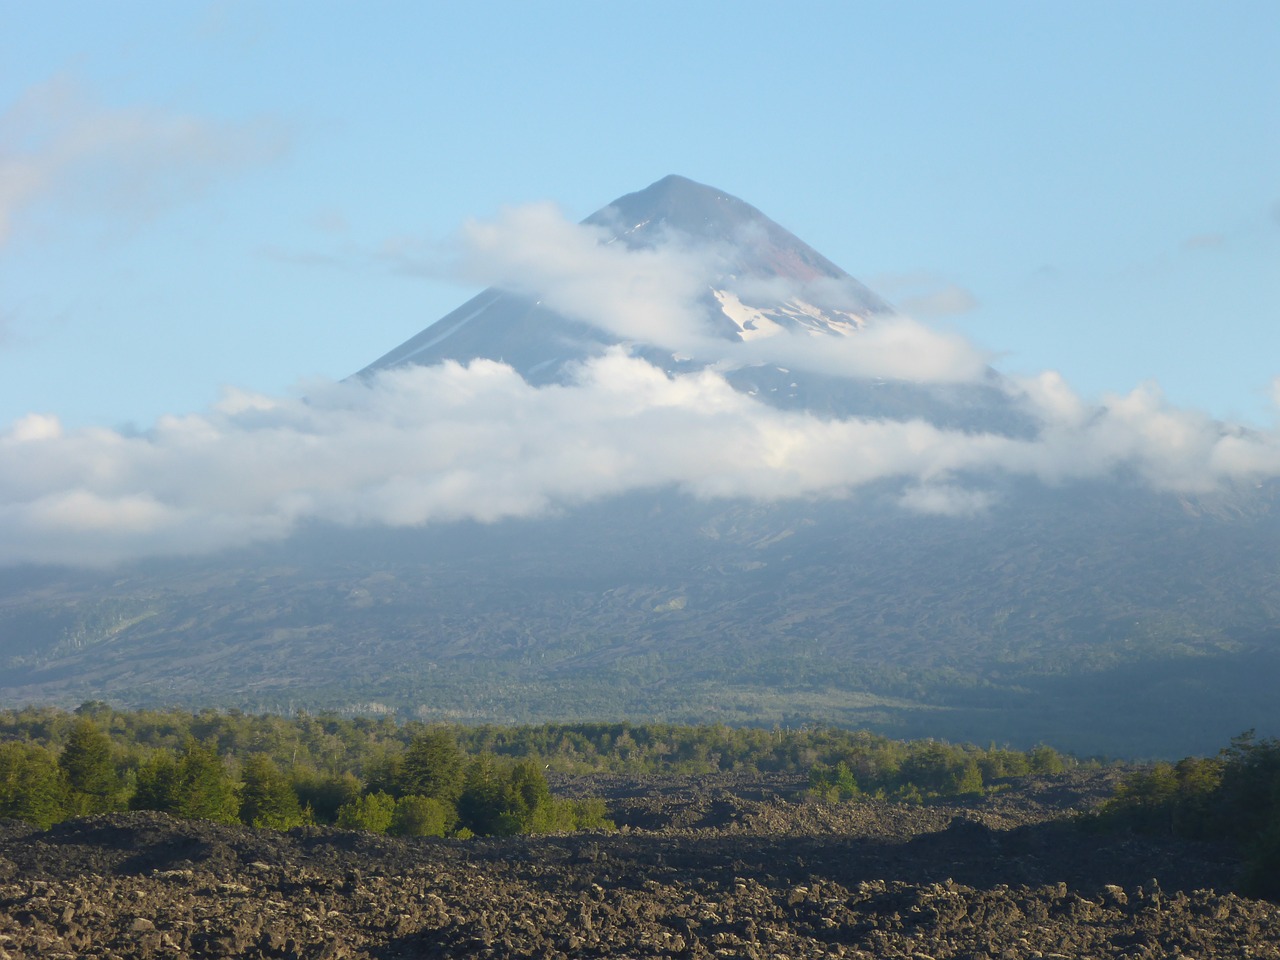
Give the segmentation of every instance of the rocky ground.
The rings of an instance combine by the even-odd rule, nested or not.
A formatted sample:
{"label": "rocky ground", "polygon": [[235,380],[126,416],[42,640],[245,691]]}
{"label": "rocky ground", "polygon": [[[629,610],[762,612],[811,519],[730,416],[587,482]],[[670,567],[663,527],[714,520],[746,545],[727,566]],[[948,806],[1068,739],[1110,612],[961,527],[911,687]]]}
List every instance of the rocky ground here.
{"label": "rocky ground", "polygon": [[913,957],[917,958],[1280,957],[1280,907],[1229,893],[1238,866],[1228,850],[1183,842],[1092,834],[1068,819],[1110,791],[1106,773],[1042,779],[965,805],[910,807],[875,802],[834,807],[803,802],[794,778],[563,778],[553,785],[561,795],[606,795],[622,829],[616,834],[492,840],[400,840],[308,827],[281,834],[133,812],[72,821],[43,832],[23,824],[0,821],[0,960],[6,957],[187,957],[318,958],[479,957]]}

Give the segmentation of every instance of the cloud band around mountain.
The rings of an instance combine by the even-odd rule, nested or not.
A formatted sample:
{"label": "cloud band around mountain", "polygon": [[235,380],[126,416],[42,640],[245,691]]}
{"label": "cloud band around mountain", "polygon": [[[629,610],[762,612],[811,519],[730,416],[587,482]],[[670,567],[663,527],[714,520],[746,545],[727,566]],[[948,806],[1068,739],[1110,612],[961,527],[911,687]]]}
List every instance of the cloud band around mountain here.
{"label": "cloud band around mountain", "polygon": [[[303,522],[396,526],[536,516],[635,490],[676,488],[694,497],[772,500],[855,496],[870,484],[897,484],[901,510],[960,518],[998,508],[999,477],[1031,477],[1050,485],[1123,475],[1162,491],[1194,494],[1280,475],[1280,442],[1275,433],[1238,429],[1168,404],[1152,384],[1087,404],[1055,373],[1004,382],[1013,406],[1039,427],[1033,436],[943,428],[920,419],[830,418],[772,407],[730,387],[725,372],[759,361],[843,376],[950,384],[987,380],[986,356],[963,338],[902,317],[878,315],[848,336],[779,335],[736,343],[705,328],[709,277],[724,276],[723,250],[670,241],[639,249],[609,242],[607,230],[567,222],[552,206],[531,206],[463,229],[449,271],[472,282],[496,285],[540,298],[555,311],[597,325],[615,336],[697,356],[708,364],[701,372],[672,375],[619,347],[580,364],[572,382],[534,387],[509,366],[490,360],[395,368],[362,380],[306,383],[304,399],[228,391],[215,409],[162,419],[142,434],[92,427],[67,431],[53,415],[30,414],[0,432],[0,563],[102,564],[152,555],[196,554],[286,537]],[[745,288],[743,296],[839,298],[827,277],[819,289]]]}
{"label": "cloud band around mountain", "polygon": [[1125,474],[1166,492],[1205,493],[1227,484],[1280,476],[1280,442],[1274,434],[1229,429],[1201,415],[1171,408],[1151,386],[1087,406],[1056,375],[1046,374],[1015,388],[1043,425],[1034,439],[942,429],[919,420],[828,419],[775,409],[735,391],[712,371],[673,377],[620,349],[583,365],[575,384],[532,387],[507,366],[489,361],[391,370],[367,381],[308,383],[306,400],[231,392],[207,413],[163,418],[147,433],[135,436],[97,427],[65,431],[53,416],[28,415],[0,434],[0,562],[95,564],[158,554],[195,554],[287,536],[302,521],[397,526],[535,516],[628,491],[675,487],[695,497],[761,500],[854,496],[869,483],[898,482],[903,510],[961,516],[1000,507],[982,477],[1027,476],[1052,484]]}

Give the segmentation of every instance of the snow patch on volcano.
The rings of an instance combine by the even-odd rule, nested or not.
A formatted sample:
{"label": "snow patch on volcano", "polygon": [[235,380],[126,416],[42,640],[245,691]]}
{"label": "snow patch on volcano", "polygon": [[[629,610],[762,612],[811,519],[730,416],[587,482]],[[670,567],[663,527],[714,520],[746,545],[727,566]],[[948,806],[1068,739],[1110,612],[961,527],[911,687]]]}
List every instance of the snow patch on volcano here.
{"label": "snow patch on volcano", "polygon": [[739,337],[744,341],[774,336],[784,332],[782,327],[771,319],[761,310],[743,303],[736,294],[724,290],[714,290],[713,293],[720,305],[722,311],[739,329]]}

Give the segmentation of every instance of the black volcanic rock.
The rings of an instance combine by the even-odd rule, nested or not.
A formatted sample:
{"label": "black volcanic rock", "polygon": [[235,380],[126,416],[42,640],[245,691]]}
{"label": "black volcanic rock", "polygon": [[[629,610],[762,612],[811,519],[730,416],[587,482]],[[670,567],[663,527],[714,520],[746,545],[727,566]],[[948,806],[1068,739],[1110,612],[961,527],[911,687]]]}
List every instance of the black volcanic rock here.
{"label": "black volcanic rock", "polygon": [[[1229,893],[1235,862],[1229,851],[1173,838],[1117,838],[1087,833],[1018,788],[966,808],[904,806],[882,802],[833,805],[751,798],[761,785],[715,778],[677,783],[609,778],[616,791],[646,798],[667,824],[624,833],[468,840],[400,839],[305,826],[284,834],[145,813],[115,814],[66,822],[44,832],[0,820],[0,957],[167,957],[344,958],[491,957],[781,958],[964,957],[1275,957],[1280,947],[1277,905]],[[716,823],[701,823],[705,808],[724,814]]]}

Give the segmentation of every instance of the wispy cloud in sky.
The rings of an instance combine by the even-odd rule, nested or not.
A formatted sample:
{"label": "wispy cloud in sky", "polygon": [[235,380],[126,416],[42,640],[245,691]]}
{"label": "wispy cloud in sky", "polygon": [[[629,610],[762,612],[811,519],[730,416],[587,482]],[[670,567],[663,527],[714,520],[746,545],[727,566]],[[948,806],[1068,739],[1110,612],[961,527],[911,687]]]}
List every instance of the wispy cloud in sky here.
{"label": "wispy cloud in sky", "polygon": [[968,312],[980,305],[975,295],[969,290],[957,283],[932,273],[917,272],[913,273],[882,274],[872,279],[871,286],[895,303],[898,308],[908,314],[925,318],[943,317]]}
{"label": "wispy cloud in sky", "polygon": [[164,208],[198,194],[219,178],[278,156],[287,148],[288,137],[277,125],[263,121],[244,124],[223,123],[155,108],[107,106],[95,100],[90,91],[66,76],[59,76],[29,89],[0,115],[0,246],[11,240],[27,215],[45,206],[82,216],[132,225],[151,217]]}

